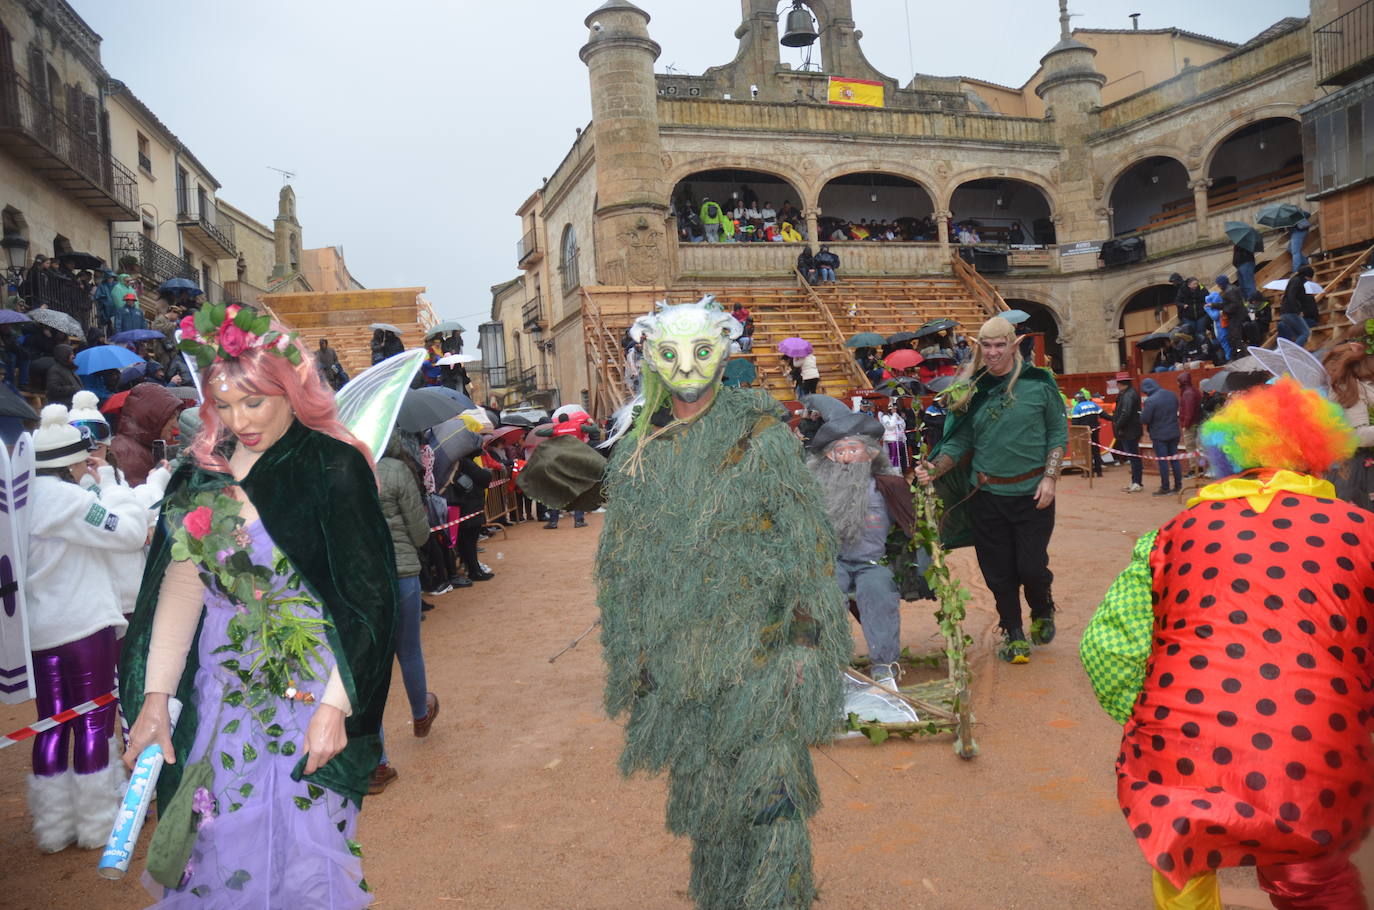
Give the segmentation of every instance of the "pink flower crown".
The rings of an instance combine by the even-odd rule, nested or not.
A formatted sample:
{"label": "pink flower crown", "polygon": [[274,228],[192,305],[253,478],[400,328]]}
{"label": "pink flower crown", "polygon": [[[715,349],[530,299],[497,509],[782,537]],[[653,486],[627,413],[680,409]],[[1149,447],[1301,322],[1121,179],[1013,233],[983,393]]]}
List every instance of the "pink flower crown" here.
{"label": "pink flower crown", "polygon": [[271,317],[252,308],[238,304],[213,304],[203,306],[195,314],[184,317],[179,326],[181,334],[179,349],[195,357],[199,368],[204,370],[217,360],[235,359],[251,349],[260,349],[285,358],[295,366],[302,362],[301,352],[295,343],[298,334],[273,330]]}

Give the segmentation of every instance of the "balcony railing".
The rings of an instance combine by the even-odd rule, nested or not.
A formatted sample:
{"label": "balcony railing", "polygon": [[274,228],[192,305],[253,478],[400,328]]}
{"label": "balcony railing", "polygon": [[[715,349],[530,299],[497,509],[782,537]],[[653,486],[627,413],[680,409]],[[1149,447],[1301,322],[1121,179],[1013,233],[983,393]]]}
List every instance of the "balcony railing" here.
{"label": "balcony railing", "polygon": [[19,292],[31,309],[44,304],[50,309],[62,312],[74,318],[84,327],[91,326],[94,304],[91,292],[83,288],[75,281],[46,270],[32,270],[29,275],[20,285]]}
{"label": "balcony railing", "polygon": [[197,271],[191,264],[140,233],[123,232],[112,234],[112,262],[122,271],[126,271],[122,259],[131,256],[137,261],[134,270],[143,277],[147,285],[154,289],[172,278],[185,278],[198,283]]}
{"label": "balcony railing", "polygon": [[209,246],[213,250],[222,254],[222,258],[230,258],[237,255],[233,223],[222,217],[217,208],[209,199],[204,200],[204,204],[187,208],[182,206],[181,199],[183,194],[178,193],[179,203],[177,221],[179,227],[195,241]]}
{"label": "balcony railing", "polygon": [[507,387],[508,375],[508,369],[505,365],[498,367],[490,367],[485,370],[486,382],[488,389],[503,388]]}
{"label": "balcony railing", "polygon": [[538,294],[526,301],[522,307],[522,318],[523,326],[526,330],[541,329],[546,328],[542,302],[542,294]]}
{"label": "balcony railing", "polygon": [[247,282],[237,281],[226,281],[223,287],[224,302],[229,302],[246,304],[257,306],[262,296],[266,291]]}
{"label": "balcony railing", "polygon": [[1314,30],[1314,53],[1317,84],[1322,85],[1347,85],[1374,71],[1374,0],[1367,0],[1358,6],[1334,20]]}
{"label": "balcony railing", "polygon": [[139,167],[150,174],[152,171],[152,162],[150,157],[145,153],[140,151],[138,154],[138,163]]}
{"label": "balcony railing", "polygon": [[541,258],[537,232],[534,228],[523,235],[517,244],[517,266],[533,265]]}
{"label": "balcony railing", "polygon": [[133,174],[103,149],[97,127],[93,124],[83,128],[54,107],[12,68],[0,69],[0,145],[7,147],[31,169],[40,172],[69,195],[106,219],[121,221],[138,220],[137,182]]}

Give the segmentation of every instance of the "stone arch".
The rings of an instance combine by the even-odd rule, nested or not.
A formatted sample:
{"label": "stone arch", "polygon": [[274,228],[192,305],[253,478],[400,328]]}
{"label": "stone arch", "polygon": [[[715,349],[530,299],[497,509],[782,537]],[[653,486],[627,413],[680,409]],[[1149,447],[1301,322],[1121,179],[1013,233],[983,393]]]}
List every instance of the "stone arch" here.
{"label": "stone arch", "polygon": [[814,178],[815,194],[818,201],[820,193],[829,182],[839,177],[860,173],[886,174],[911,180],[924,190],[938,211],[940,196],[936,181],[928,172],[908,164],[887,159],[878,160],[868,159],[857,161],[850,161],[833,165],[821,171]]}
{"label": "stone arch", "polygon": [[1133,298],[1151,287],[1169,285],[1168,276],[1172,273],[1173,269],[1166,270],[1160,269],[1145,275],[1136,277],[1125,289],[1117,293],[1115,301],[1112,305],[1109,327],[1112,332],[1120,328],[1121,321],[1127,306]]}
{"label": "stone arch", "polygon": [[568,222],[563,229],[560,241],[559,252],[559,270],[561,274],[561,283],[562,289],[565,294],[577,288],[580,284],[579,265],[579,249],[575,230],[572,224]]}
{"label": "stone arch", "polygon": [[1300,123],[1301,118],[1298,113],[1299,105],[1288,102],[1275,102],[1249,110],[1242,114],[1231,117],[1212,129],[1199,145],[1202,151],[1197,176],[1204,177],[1209,175],[1217,152],[1233,134],[1254,123],[1264,120],[1291,120]]}
{"label": "stone arch", "polygon": [[769,175],[789,184],[799,194],[798,207],[804,209],[814,205],[818,192],[798,171],[775,160],[743,155],[723,155],[725,156],[694,157],[681,163],[675,163],[665,176],[664,184],[669,188],[669,203],[673,192],[681,182],[696,173],[726,170],[752,171]]}
{"label": "stone arch", "polygon": [[1012,166],[989,165],[961,171],[948,177],[933,196],[939,210],[948,211],[952,196],[962,185],[974,180],[998,178],[1022,181],[1034,185],[1040,189],[1045,196],[1049,205],[1052,217],[1058,210],[1056,190],[1053,184],[1047,176],[1033,170]]}
{"label": "stone arch", "polygon": [[[1183,211],[1192,218],[1193,200],[1190,184],[1192,178],[1182,158],[1167,155],[1143,154],[1136,157],[1113,177],[1110,189],[1104,195],[1105,205],[1111,209],[1112,235],[1119,235],[1151,227],[1165,217],[1178,218]],[[1181,207],[1164,210],[1170,203],[1182,203]],[[1143,182],[1137,186],[1136,176]]]}
{"label": "stone arch", "polygon": [[1102,189],[1097,201],[1104,205],[1108,203],[1117,184],[1126,173],[1141,162],[1151,158],[1170,158],[1179,162],[1189,174],[1190,178],[1194,176],[1193,170],[1188,167],[1189,157],[1186,150],[1175,146],[1161,143],[1130,149],[1130,157],[1122,163],[1101,180]]}
{"label": "stone arch", "polygon": [[863,168],[843,170],[833,174],[821,184],[817,197],[817,210],[821,215],[819,229],[821,237],[828,236],[835,225],[845,223],[855,224],[866,221],[893,226],[898,239],[934,243],[939,237],[933,216],[935,211],[934,197],[926,184],[907,176],[884,170]]}
{"label": "stone arch", "polygon": [[1039,293],[1020,293],[998,289],[1009,308],[1022,310],[1031,316],[1019,327],[1032,332],[1037,332],[1043,335],[1044,352],[1052,368],[1058,373],[1064,372],[1064,349],[1067,333],[1064,328],[1064,319],[1051,304],[1044,302],[1046,295]]}
{"label": "stone arch", "polygon": [[[950,212],[957,228],[968,222],[973,222],[982,242],[1052,244],[1056,242],[1056,210],[1054,197],[1043,178],[1024,179],[1019,169],[984,168],[962,174],[946,199],[944,210]],[[993,171],[980,176],[969,176],[979,171]],[[1029,198],[1021,191],[1026,188],[1033,191]]]}
{"label": "stone arch", "polygon": [[1037,287],[999,283],[995,288],[1011,308],[1016,308],[1010,302],[1013,298],[1032,302],[1044,307],[1053,318],[1060,333],[1066,332],[1069,322],[1069,307],[1054,294]]}

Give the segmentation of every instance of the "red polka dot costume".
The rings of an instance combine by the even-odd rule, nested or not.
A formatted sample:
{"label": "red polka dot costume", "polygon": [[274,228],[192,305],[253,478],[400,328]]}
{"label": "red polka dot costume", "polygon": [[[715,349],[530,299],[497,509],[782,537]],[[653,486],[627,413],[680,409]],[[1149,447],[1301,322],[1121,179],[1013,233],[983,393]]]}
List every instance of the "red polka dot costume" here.
{"label": "red polka dot costume", "polygon": [[1147,861],[1177,888],[1198,874],[1228,866],[1289,864],[1352,851],[1369,831],[1374,784],[1371,726],[1374,602],[1374,516],[1334,499],[1280,492],[1261,513],[1245,498],[1198,502],[1161,528],[1149,556],[1154,618],[1152,645],[1141,692],[1126,725],[1117,768],[1119,802]]}

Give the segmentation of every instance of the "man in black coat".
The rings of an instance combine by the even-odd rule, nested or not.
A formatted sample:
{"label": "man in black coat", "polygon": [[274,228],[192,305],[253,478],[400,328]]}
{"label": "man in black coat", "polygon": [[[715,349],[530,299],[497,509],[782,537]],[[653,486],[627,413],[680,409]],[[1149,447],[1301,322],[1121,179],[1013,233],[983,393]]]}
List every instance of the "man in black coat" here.
{"label": "man in black coat", "polygon": [[1139,492],[1143,490],[1143,467],[1139,454],[1139,447],[1142,434],[1141,413],[1141,399],[1129,374],[1120,371],[1115,378],[1120,388],[1113,418],[1113,429],[1116,440],[1116,448],[1129,454],[1126,458],[1131,470],[1131,482],[1124,488],[1124,492]]}

